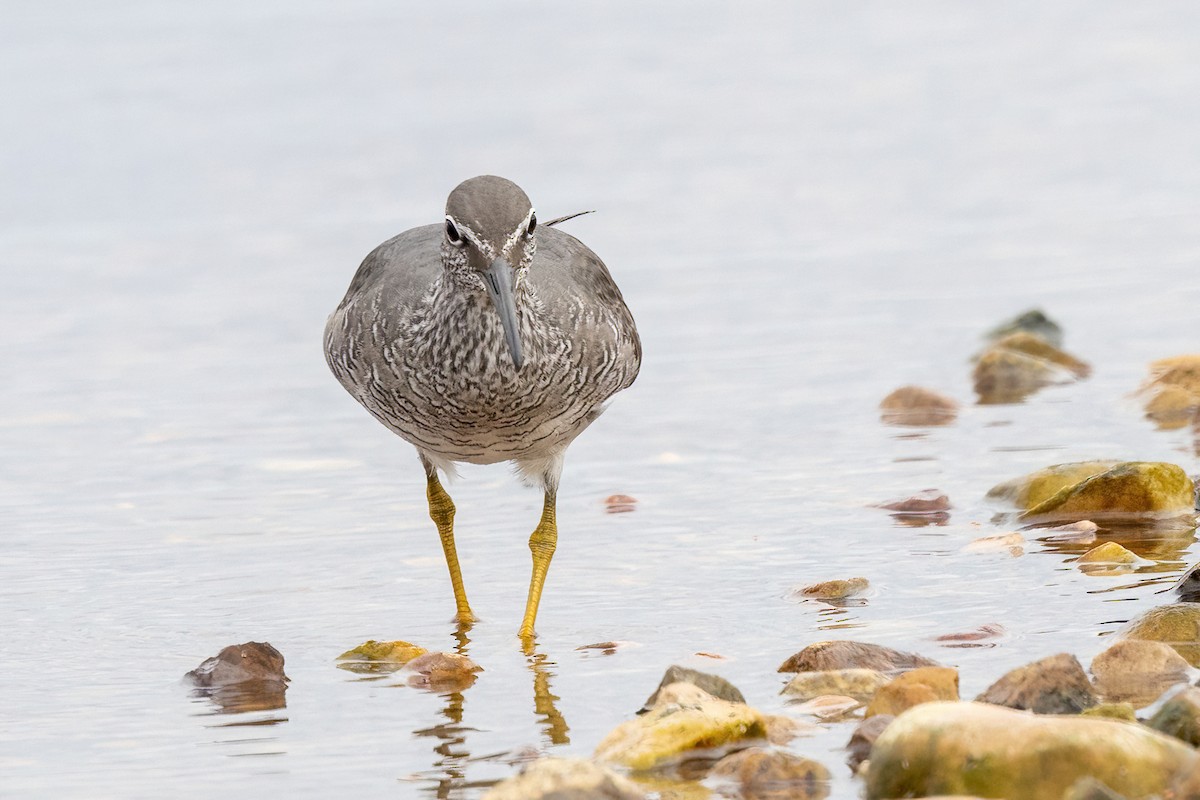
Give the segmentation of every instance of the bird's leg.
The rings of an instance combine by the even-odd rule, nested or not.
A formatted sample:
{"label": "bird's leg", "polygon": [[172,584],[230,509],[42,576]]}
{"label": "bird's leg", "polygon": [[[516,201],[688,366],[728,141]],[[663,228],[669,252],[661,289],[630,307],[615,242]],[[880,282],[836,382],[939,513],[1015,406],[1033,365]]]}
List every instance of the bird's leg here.
{"label": "bird's leg", "polygon": [[524,639],[531,638],[534,634],[534,624],[548,568],[556,547],[557,531],[555,515],[556,491],[547,487],[542,516],[529,541],[533,562],[533,568],[525,613],[518,636]]}
{"label": "bird's leg", "polygon": [[467,599],[454,542],[453,523],[455,507],[450,497],[439,482],[436,469],[427,465],[427,496],[430,516],[437,527],[451,579],[457,610],[455,621],[461,623],[473,623],[475,619]]}

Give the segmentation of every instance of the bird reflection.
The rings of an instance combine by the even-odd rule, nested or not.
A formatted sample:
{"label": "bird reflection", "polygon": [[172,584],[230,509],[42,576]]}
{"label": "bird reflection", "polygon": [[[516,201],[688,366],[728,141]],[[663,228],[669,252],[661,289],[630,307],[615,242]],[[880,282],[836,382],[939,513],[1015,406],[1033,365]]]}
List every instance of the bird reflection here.
{"label": "bird reflection", "polygon": [[[468,734],[476,729],[465,724],[465,689],[441,693],[444,703],[439,712],[440,719],[437,724],[414,731],[414,735],[438,740],[433,750],[436,757],[425,776],[435,783],[426,792],[435,798],[457,798],[471,790],[486,786],[491,782],[468,780],[467,767],[472,761],[500,761],[514,763],[536,757],[548,747],[569,744],[569,726],[556,704],[560,698],[553,693],[551,685],[555,663],[530,640],[523,645],[527,666],[533,678],[533,707],[542,731],[542,741],[534,754],[525,748],[482,756],[471,756],[467,743]],[[469,635],[470,623],[456,626],[454,652],[467,658],[471,642]]]}

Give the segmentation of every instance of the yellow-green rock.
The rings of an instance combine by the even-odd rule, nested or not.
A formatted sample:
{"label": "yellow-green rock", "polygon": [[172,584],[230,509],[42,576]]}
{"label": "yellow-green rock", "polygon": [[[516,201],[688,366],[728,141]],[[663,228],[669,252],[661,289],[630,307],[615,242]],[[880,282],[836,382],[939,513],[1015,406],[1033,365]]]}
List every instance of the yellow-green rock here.
{"label": "yellow-green rock", "polygon": [[662,696],[668,687],[660,692],[660,702],[646,714],[620,724],[601,741],[594,754],[598,760],[618,764],[633,770],[650,770],[671,765],[685,758],[696,749],[708,750],[742,746],[767,737],[767,721],[762,713],[746,705],[713,698],[690,684],[682,684],[687,688],[672,702],[667,702]]}
{"label": "yellow-green rock", "polygon": [[897,676],[888,684],[877,691],[868,704],[864,712],[864,718],[879,715],[897,715],[919,704],[941,700],[959,700],[959,678],[957,669],[946,667],[922,667]]}
{"label": "yellow-green rock", "polygon": [[1119,634],[1121,638],[1162,642],[1170,646],[1193,667],[1200,667],[1200,603],[1178,603],[1151,608],[1128,623]]}
{"label": "yellow-green rock", "polygon": [[1078,563],[1087,564],[1133,564],[1139,561],[1138,556],[1116,542],[1107,542],[1088,551],[1078,558]]}
{"label": "yellow-green rock", "polygon": [[1027,520],[1180,516],[1193,514],[1195,486],[1183,469],[1176,465],[1162,462],[1123,462],[1101,473],[1092,476],[1062,490],[1039,504],[1028,509],[1022,517]]}
{"label": "yellow-green rock", "polygon": [[1145,723],[1151,728],[1176,738],[1194,747],[1200,746],[1200,689],[1189,687],[1166,700],[1156,713]]}
{"label": "yellow-green rock", "polygon": [[1065,488],[1073,486],[1088,478],[1106,471],[1117,465],[1118,461],[1089,461],[1068,463],[1050,466],[994,486],[987,494],[987,499],[1009,501],[1024,511],[1036,506],[1054,496]]}
{"label": "yellow-green rock", "polygon": [[1081,712],[1080,717],[1096,717],[1134,723],[1138,722],[1133,705],[1128,702],[1120,702],[1116,703],[1101,703]]}
{"label": "yellow-green rock", "polygon": [[426,649],[405,641],[384,641],[370,640],[337,656],[340,668],[356,672],[384,672],[395,671],[413,659],[428,652]]}
{"label": "yellow-green rock", "polygon": [[864,577],[854,577],[846,579],[838,579],[820,582],[803,587],[794,593],[797,597],[806,599],[829,600],[837,600],[849,598],[861,594],[869,587],[869,580]]}
{"label": "yellow-green rock", "polygon": [[1137,725],[1097,718],[1044,716],[978,703],[933,702],[920,705],[895,718],[881,734],[872,749],[866,783],[867,800],[956,794],[1027,800],[1060,800],[1080,779],[1089,775],[1129,798],[1141,798],[1165,792],[1174,777],[1197,766],[1197,752],[1179,741]]}
{"label": "yellow-green rock", "polygon": [[590,798],[597,800],[642,800],[648,795],[629,780],[604,767],[583,759],[550,757],[532,762],[517,775],[499,783],[483,795],[483,800],[550,800],[569,797]]}
{"label": "yellow-green rock", "polygon": [[882,672],[873,669],[851,668],[798,673],[784,688],[781,693],[800,701],[807,701],[819,696],[834,695],[848,696],[865,703],[883,686],[890,682],[890,678]]}

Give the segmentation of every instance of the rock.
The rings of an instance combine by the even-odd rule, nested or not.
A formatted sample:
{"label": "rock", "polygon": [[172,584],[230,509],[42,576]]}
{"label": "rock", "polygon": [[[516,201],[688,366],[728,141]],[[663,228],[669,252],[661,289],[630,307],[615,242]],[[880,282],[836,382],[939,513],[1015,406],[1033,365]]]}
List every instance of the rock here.
{"label": "rock", "polygon": [[382,642],[374,640],[369,640],[364,643],[343,653],[337,657],[339,668],[359,673],[391,672],[399,669],[411,660],[428,652],[425,648],[400,640]]}
{"label": "rock", "polygon": [[795,592],[796,596],[805,599],[830,600],[838,600],[853,597],[862,593],[869,587],[869,580],[863,577],[855,577],[847,579],[840,579],[821,582],[803,587]]}
{"label": "rock", "polygon": [[1200,763],[1194,767],[1181,773],[1174,781],[1170,791],[1165,797],[1169,800],[1200,800]]}
{"label": "rock", "polygon": [[937,426],[949,424],[956,418],[958,410],[957,402],[946,396],[930,390],[915,386],[904,386],[892,392],[880,404],[882,421],[892,425],[915,426]]}
{"label": "rock", "polygon": [[920,705],[892,720],[872,748],[866,783],[867,800],[959,793],[1027,800],[1060,800],[1081,778],[1091,776],[1118,792],[1139,799],[1165,791],[1173,777],[1196,765],[1197,755],[1189,746],[1141,726],[1097,718],[1040,716],[980,703],[935,702]]}
{"label": "rock", "polygon": [[1168,645],[1158,641],[1124,639],[1116,642],[1093,659],[1091,665],[1096,691],[1109,702],[1127,701],[1140,708],[1154,701],[1169,688],[1188,679],[1188,662]]}
{"label": "rock", "polygon": [[1133,705],[1128,702],[1119,702],[1115,703],[1100,703],[1082,711],[1080,715],[1086,717],[1097,717],[1133,723],[1138,722]]}
{"label": "rock", "polygon": [[993,347],[981,355],[976,363],[973,374],[974,389],[980,404],[1000,404],[1020,402],[1031,394],[1048,385],[1069,382],[1075,378],[1069,371],[1047,360],[1002,347]]}
{"label": "rock", "polygon": [[1116,542],[1107,542],[1088,551],[1078,558],[1076,562],[1080,569],[1087,574],[1105,576],[1109,575],[1124,574],[1133,571],[1135,565],[1143,561],[1135,554]]}
{"label": "rock", "polygon": [[1010,671],[977,697],[975,701],[1031,711],[1040,714],[1076,714],[1096,704],[1097,700],[1087,677],[1075,656],[1063,652]]}
{"label": "rock", "polygon": [[791,708],[792,712],[812,715],[823,721],[838,720],[847,716],[852,712],[863,706],[863,702],[853,697],[840,695],[821,695]]}
{"label": "rock", "polygon": [[1200,746],[1200,689],[1190,687],[1168,698],[1146,723],[1151,728],[1178,739],[1194,747]]}
{"label": "rock", "polygon": [[1128,800],[1123,796],[1113,791],[1104,783],[1088,776],[1079,779],[1063,797],[1063,800]]}
{"label": "rock", "polygon": [[624,641],[615,640],[611,641],[598,642],[580,646],[575,648],[576,651],[581,651],[588,652],[595,651],[597,654],[606,656],[615,654],[618,650],[635,645],[636,643],[629,641]]}
{"label": "rock", "polygon": [[1063,351],[1039,336],[1026,332],[1013,332],[994,342],[993,347],[1017,352],[1047,361],[1072,373],[1075,377],[1082,378],[1089,376],[1092,368],[1086,363]]}
{"label": "rock", "polygon": [[660,693],[665,687],[679,683],[693,684],[712,697],[731,702],[745,704],[745,699],[741,692],[727,680],[719,676],[672,664],[666,671],[657,688],[645,702],[639,713],[646,713],[658,703]]}
{"label": "rock", "polygon": [[758,747],[752,747],[726,756],[714,765],[709,774],[711,780],[719,785],[723,783],[731,787],[733,796],[753,800],[819,800],[828,796],[831,777],[830,772],[818,762],[785,752]]}
{"label": "rock", "polygon": [[605,511],[610,514],[619,513],[627,513],[635,510],[637,502],[636,498],[628,495],[620,494],[615,494],[605,498]]}
{"label": "rock", "polygon": [[692,695],[686,699],[680,697],[678,702],[666,702],[662,696],[668,687],[660,688],[660,701],[647,713],[620,724],[601,741],[594,754],[597,759],[621,765],[633,770],[649,770],[669,766],[690,758],[713,757],[713,753],[744,747],[767,737],[767,721],[762,713],[742,703],[731,702],[711,697],[693,685],[684,684],[684,691]]}
{"label": "rock", "polygon": [[408,680],[408,685],[438,692],[457,692],[470,687],[476,681],[476,674],[484,669],[465,656],[447,652],[427,652],[412,659],[405,664],[403,670],[412,673]]}
{"label": "rock", "polygon": [[1168,429],[1184,427],[1200,412],[1200,353],[1163,359],[1151,363],[1149,377],[1139,392],[1146,397],[1146,415],[1161,428]]}
{"label": "rock", "polygon": [[1006,632],[1003,626],[997,623],[986,623],[971,631],[943,634],[933,639],[945,647],[970,648],[995,646],[988,641],[1002,637]]}
{"label": "rock", "polygon": [[878,715],[895,716],[918,704],[940,700],[959,700],[959,680],[957,669],[945,667],[922,667],[898,675],[888,684],[878,690],[865,709],[864,716],[868,718]]}
{"label": "rock", "polygon": [[1067,463],[1050,466],[994,486],[986,495],[989,500],[1010,502],[1022,510],[1027,510],[1043,503],[1067,487],[1073,486],[1094,475],[1100,474],[1121,463],[1116,461],[1089,461]]}
{"label": "rock", "polygon": [[782,693],[797,701],[805,701],[825,695],[838,695],[851,697],[861,702],[865,702],[871,698],[877,690],[889,682],[889,677],[882,672],[872,669],[851,668],[833,670],[802,672],[798,674],[783,688]]}
{"label": "rock", "polygon": [[1021,517],[1026,520],[1049,519],[1117,518],[1175,517],[1193,514],[1195,486],[1185,472],[1177,465],[1160,462],[1123,462],[1106,471],[1087,478],[1075,485],[1063,489],[1043,502],[1027,510]]}
{"label": "rock", "polygon": [[1183,428],[1191,423],[1200,405],[1200,396],[1192,393],[1178,386],[1167,385],[1158,387],[1148,392],[1148,398],[1145,403],[1145,416],[1161,430],[1171,430]]}
{"label": "rock", "polygon": [[999,325],[990,331],[986,336],[988,340],[993,341],[1001,339],[1015,332],[1027,332],[1038,336],[1055,347],[1062,347],[1063,335],[1060,326],[1051,319],[1040,309],[1032,309],[1024,312],[1014,318]]}
{"label": "rock", "polygon": [[874,743],[894,718],[890,715],[880,714],[865,719],[855,728],[847,744],[847,757],[846,762],[852,772],[857,773],[861,764],[867,760]]}
{"label": "rock", "polygon": [[584,759],[549,757],[531,763],[517,775],[494,786],[483,795],[483,800],[643,800],[648,796],[629,780],[604,767]]}
{"label": "rock", "polygon": [[1095,541],[1097,537],[1098,525],[1090,520],[1082,520],[1077,522],[1046,528],[1042,531],[1045,535],[1038,537],[1039,541],[1050,543],[1088,544]]}
{"label": "rock", "polygon": [[1013,557],[1018,557],[1024,554],[1024,536],[1018,532],[1007,533],[977,538],[962,548],[964,553],[1004,553]]}
{"label": "rock", "polygon": [[791,717],[783,715],[766,715],[767,733],[767,739],[770,744],[778,746],[786,745],[798,736],[815,732],[819,728],[812,723],[802,722]]}
{"label": "rock", "polygon": [[269,643],[247,642],[225,647],[216,656],[208,658],[196,668],[185,675],[183,679],[199,687],[218,687],[253,681],[265,681],[285,684],[289,679],[284,673],[284,656]]}
{"label": "rock", "polygon": [[788,658],[776,671],[783,673],[851,669],[872,669],[887,673],[894,673],[925,666],[940,666],[935,661],[916,654],[899,651],[879,645],[850,641],[822,641],[810,645]]}
{"label": "rock", "polygon": [[1151,608],[1129,622],[1118,634],[1119,638],[1162,642],[1170,646],[1193,667],[1200,667],[1200,604],[1179,603]]}
{"label": "rock", "polygon": [[1190,602],[1195,603],[1200,602],[1200,563],[1190,567],[1173,587],[1173,591],[1178,594],[1181,602]]}
{"label": "rock", "polygon": [[926,515],[942,513],[948,510],[952,507],[947,495],[935,489],[926,489],[912,496],[893,500],[878,504],[875,507],[907,515]]}

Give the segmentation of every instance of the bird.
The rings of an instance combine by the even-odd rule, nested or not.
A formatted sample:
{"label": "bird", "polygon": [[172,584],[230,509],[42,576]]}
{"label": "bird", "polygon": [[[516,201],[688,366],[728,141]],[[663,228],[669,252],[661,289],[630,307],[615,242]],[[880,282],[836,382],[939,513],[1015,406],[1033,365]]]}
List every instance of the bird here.
{"label": "bird", "polygon": [[518,185],[500,176],[486,175],[466,179],[448,194],[443,222],[414,227],[380,244],[366,256],[324,329],[326,363],[340,383],[376,420],[414,446],[425,474],[428,509],[440,539],[455,599],[455,621],[468,626],[477,619],[468,602],[454,540],[455,506],[438,475],[454,476],[456,463],[491,464],[511,461],[525,482],[543,490],[543,512],[529,539],[533,565],[519,637],[531,640],[546,577],[557,544],[556,501],[566,447],[602,413],[610,397],[633,384],[641,367],[642,347],[633,316],[603,261],[581,241],[553,226],[570,216],[540,225],[531,200]]}

